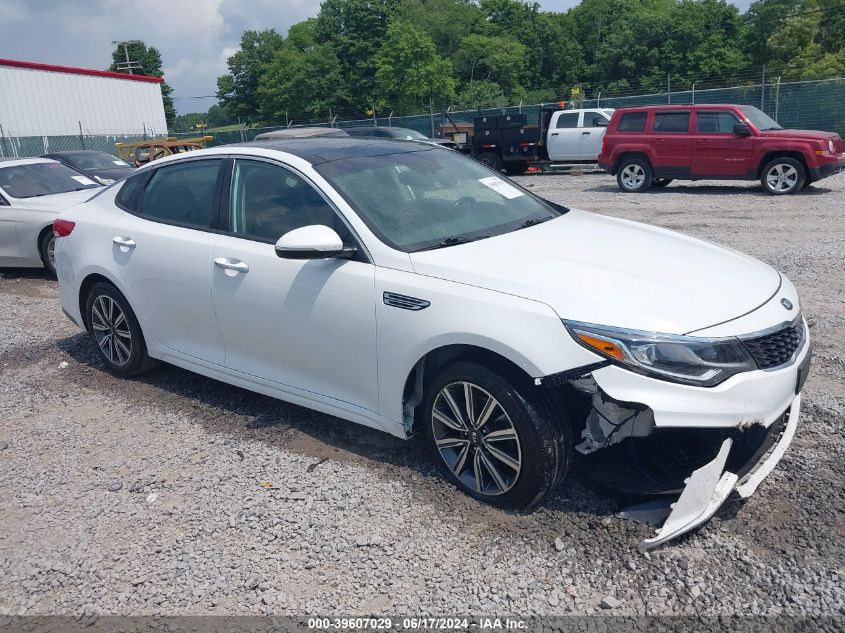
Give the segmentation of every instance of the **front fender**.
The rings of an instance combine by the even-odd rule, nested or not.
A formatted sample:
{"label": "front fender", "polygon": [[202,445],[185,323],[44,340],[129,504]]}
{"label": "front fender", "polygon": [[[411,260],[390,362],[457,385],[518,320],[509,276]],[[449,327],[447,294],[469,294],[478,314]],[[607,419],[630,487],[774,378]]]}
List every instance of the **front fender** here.
{"label": "front fender", "polygon": [[[378,335],[379,413],[400,424],[403,419],[402,400],[405,383],[415,365],[429,352],[448,345],[472,345],[495,353],[511,361],[532,377],[539,377],[595,362],[600,358],[579,345],[571,338],[556,312],[544,303],[469,285],[392,269],[377,268],[375,284]],[[423,309],[415,311],[387,305],[383,300],[383,292],[395,293],[428,301],[429,305]]]}

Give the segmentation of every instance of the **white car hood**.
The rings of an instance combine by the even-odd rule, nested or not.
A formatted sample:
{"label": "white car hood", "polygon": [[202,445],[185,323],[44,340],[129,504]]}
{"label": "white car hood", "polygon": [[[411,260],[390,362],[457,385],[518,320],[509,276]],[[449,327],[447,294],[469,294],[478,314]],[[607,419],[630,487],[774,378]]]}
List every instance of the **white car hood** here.
{"label": "white car hood", "polygon": [[759,307],[777,291],[782,281],[777,270],[745,254],[663,229],[573,209],[564,216],[535,226],[477,242],[410,254],[412,265],[417,273],[498,291],[546,303],[564,319],[670,334],[683,334],[735,318]]}
{"label": "white car hood", "polygon": [[87,200],[100,191],[100,187],[91,189],[81,190],[36,197],[15,199],[14,206],[20,208],[24,208],[60,212]]}

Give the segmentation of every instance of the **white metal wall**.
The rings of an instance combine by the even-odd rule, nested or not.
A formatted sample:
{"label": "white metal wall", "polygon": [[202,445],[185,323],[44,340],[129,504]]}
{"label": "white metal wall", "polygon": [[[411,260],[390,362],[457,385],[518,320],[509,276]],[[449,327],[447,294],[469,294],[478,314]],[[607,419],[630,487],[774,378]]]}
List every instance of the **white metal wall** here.
{"label": "white metal wall", "polygon": [[146,128],[147,134],[166,134],[166,122],[159,83],[152,82],[75,74],[0,65],[0,125],[6,135],[38,136],[79,135],[81,122],[83,134],[143,134]]}

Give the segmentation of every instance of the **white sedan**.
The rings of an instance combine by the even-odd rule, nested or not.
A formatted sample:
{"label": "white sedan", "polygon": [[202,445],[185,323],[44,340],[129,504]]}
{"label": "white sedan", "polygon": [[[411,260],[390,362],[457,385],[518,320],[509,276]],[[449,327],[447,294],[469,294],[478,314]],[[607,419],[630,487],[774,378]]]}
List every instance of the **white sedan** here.
{"label": "white sedan", "polygon": [[0,161],[0,266],[32,268],[45,267],[50,274],[55,274],[54,259],[54,239],[52,224],[59,212],[67,209],[92,196],[91,189],[97,189],[101,185],[84,174],[53,160],[35,158],[7,160]]}
{"label": "white sedan", "polygon": [[655,546],[706,521],[733,491],[748,497],[779,460],[794,434],[811,345],[794,286],[777,271],[751,257],[662,229],[569,209],[541,199],[473,160],[431,145],[347,138],[259,142],[211,149],[159,160],[61,216],[55,223],[57,266],[63,310],[93,338],[105,366],[118,375],[135,375],[158,359],[222,381],[305,406],[405,438],[421,433],[444,476],[465,493],[492,504],[525,510],[534,507],[566,476],[575,450],[586,455],[598,480],[634,492],[681,494],[660,532],[641,547]]}

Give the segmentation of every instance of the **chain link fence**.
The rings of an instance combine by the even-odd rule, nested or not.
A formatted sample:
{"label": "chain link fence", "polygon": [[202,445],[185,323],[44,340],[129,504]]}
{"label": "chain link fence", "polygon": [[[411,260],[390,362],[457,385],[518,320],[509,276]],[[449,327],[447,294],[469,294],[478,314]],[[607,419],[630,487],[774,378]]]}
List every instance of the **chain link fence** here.
{"label": "chain link fence", "polygon": [[[620,108],[640,105],[726,103],[756,106],[771,116],[786,128],[811,129],[836,132],[845,138],[845,77],[817,81],[763,82],[759,84],[696,90],[694,84],[689,90],[615,96],[597,95],[593,98],[567,102],[566,107],[600,108]],[[386,116],[375,113],[367,117],[342,119],[325,117],[299,117],[296,124],[255,127],[243,125],[237,129],[224,131],[204,131],[214,137],[209,146],[251,141],[259,133],[306,125],[345,128],[355,126],[386,125],[409,128],[428,136],[437,136],[443,121],[442,113],[432,107],[426,113],[406,116]],[[23,136],[0,133],[0,157],[19,157],[36,156],[50,152],[88,149],[116,153],[115,143],[137,141],[152,137],[140,135]],[[476,115],[497,113],[508,114],[525,113],[530,124],[537,124],[541,104],[518,104],[504,107],[454,111],[449,108],[449,116],[456,124],[471,123]],[[200,135],[196,133],[175,133],[170,138],[186,138]]]}
{"label": "chain link fence", "polygon": [[47,153],[64,151],[95,150],[116,154],[116,143],[149,140],[156,138],[165,138],[165,135],[154,135],[139,133],[134,135],[120,134],[108,134],[98,135],[90,134],[68,135],[14,135],[4,132],[0,137],[0,158],[13,158],[36,157]]}

